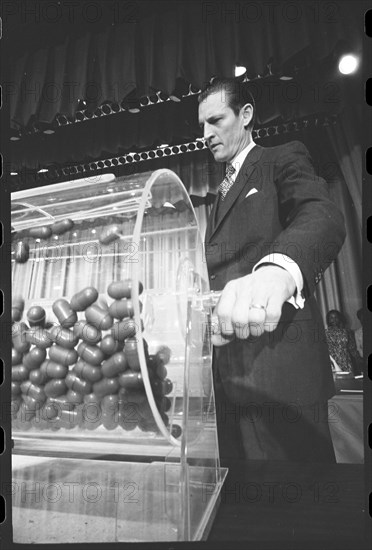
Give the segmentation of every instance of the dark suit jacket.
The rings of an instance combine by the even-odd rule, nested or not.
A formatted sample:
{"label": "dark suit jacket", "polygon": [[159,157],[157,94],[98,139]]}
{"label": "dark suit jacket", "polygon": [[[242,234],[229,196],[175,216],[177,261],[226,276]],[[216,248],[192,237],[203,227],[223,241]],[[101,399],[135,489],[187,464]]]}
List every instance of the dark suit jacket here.
{"label": "dark suit jacket", "polygon": [[[228,281],[249,274],[260,259],[271,252],[281,253],[293,259],[300,267],[304,280],[305,307],[297,310],[289,303],[284,304],[278,329],[253,340],[235,340],[225,346],[215,350],[215,365],[226,395],[235,403],[278,401],[287,403],[310,404],[324,400],[335,394],[322,318],[313,296],[313,292],[324,271],[337,255],[345,237],[343,217],[329,197],[326,183],[316,175],[307,148],[301,142],[291,142],[277,147],[265,148],[256,145],[248,154],[231,189],[222,203],[217,197],[207,226],[205,250],[211,289],[222,290]],[[247,197],[248,192],[254,188],[258,191]]]}

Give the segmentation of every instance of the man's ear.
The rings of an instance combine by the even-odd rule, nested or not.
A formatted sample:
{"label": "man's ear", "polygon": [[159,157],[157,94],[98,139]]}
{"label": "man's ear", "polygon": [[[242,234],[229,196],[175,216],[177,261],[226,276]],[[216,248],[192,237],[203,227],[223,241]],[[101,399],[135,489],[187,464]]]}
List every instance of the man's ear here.
{"label": "man's ear", "polygon": [[244,122],[244,126],[247,127],[253,117],[253,107],[251,103],[247,103],[242,107],[242,111]]}

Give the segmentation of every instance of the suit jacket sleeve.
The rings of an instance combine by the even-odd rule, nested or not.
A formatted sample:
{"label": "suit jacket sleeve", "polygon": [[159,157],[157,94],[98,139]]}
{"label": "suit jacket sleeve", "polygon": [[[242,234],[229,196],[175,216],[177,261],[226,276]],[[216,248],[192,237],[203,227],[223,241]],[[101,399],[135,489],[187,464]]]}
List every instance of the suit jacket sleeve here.
{"label": "suit jacket sleeve", "polygon": [[279,205],[279,214],[283,231],[278,235],[276,251],[286,255],[298,264],[302,272],[304,280],[304,297],[312,294],[324,271],[336,257],[345,239],[345,230],[343,216],[329,196],[327,184],[324,180],[316,175],[309,153],[305,146],[300,142],[295,141],[287,144],[281,148],[280,156],[274,164],[274,179],[277,189]]}

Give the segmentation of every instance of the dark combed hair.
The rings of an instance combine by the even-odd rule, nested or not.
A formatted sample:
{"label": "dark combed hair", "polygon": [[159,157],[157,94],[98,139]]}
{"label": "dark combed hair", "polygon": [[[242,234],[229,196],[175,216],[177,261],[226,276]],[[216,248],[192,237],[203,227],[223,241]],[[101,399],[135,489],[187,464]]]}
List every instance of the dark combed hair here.
{"label": "dark combed hair", "polygon": [[248,127],[251,131],[253,129],[256,117],[256,108],[253,96],[247,87],[247,85],[233,78],[218,78],[216,77],[209,83],[206,86],[200,93],[198,97],[199,104],[200,103],[205,100],[210,95],[224,91],[228,99],[228,105],[237,116],[243,106],[248,103],[252,105],[253,109],[253,115]]}
{"label": "dark combed hair", "polygon": [[326,315],[326,321],[328,326],[329,322],[329,321],[331,314],[337,314],[341,322],[342,326],[346,327],[346,319],[343,313],[338,310],[333,309],[333,310],[328,311],[328,312]]}

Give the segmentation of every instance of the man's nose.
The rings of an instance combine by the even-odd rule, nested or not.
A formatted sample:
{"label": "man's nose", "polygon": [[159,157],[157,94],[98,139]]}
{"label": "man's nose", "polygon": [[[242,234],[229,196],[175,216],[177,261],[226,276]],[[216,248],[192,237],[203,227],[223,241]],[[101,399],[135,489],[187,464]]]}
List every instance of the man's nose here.
{"label": "man's nose", "polygon": [[207,123],[204,124],[204,129],[203,136],[206,141],[209,141],[213,135],[213,130],[211,126]]}

